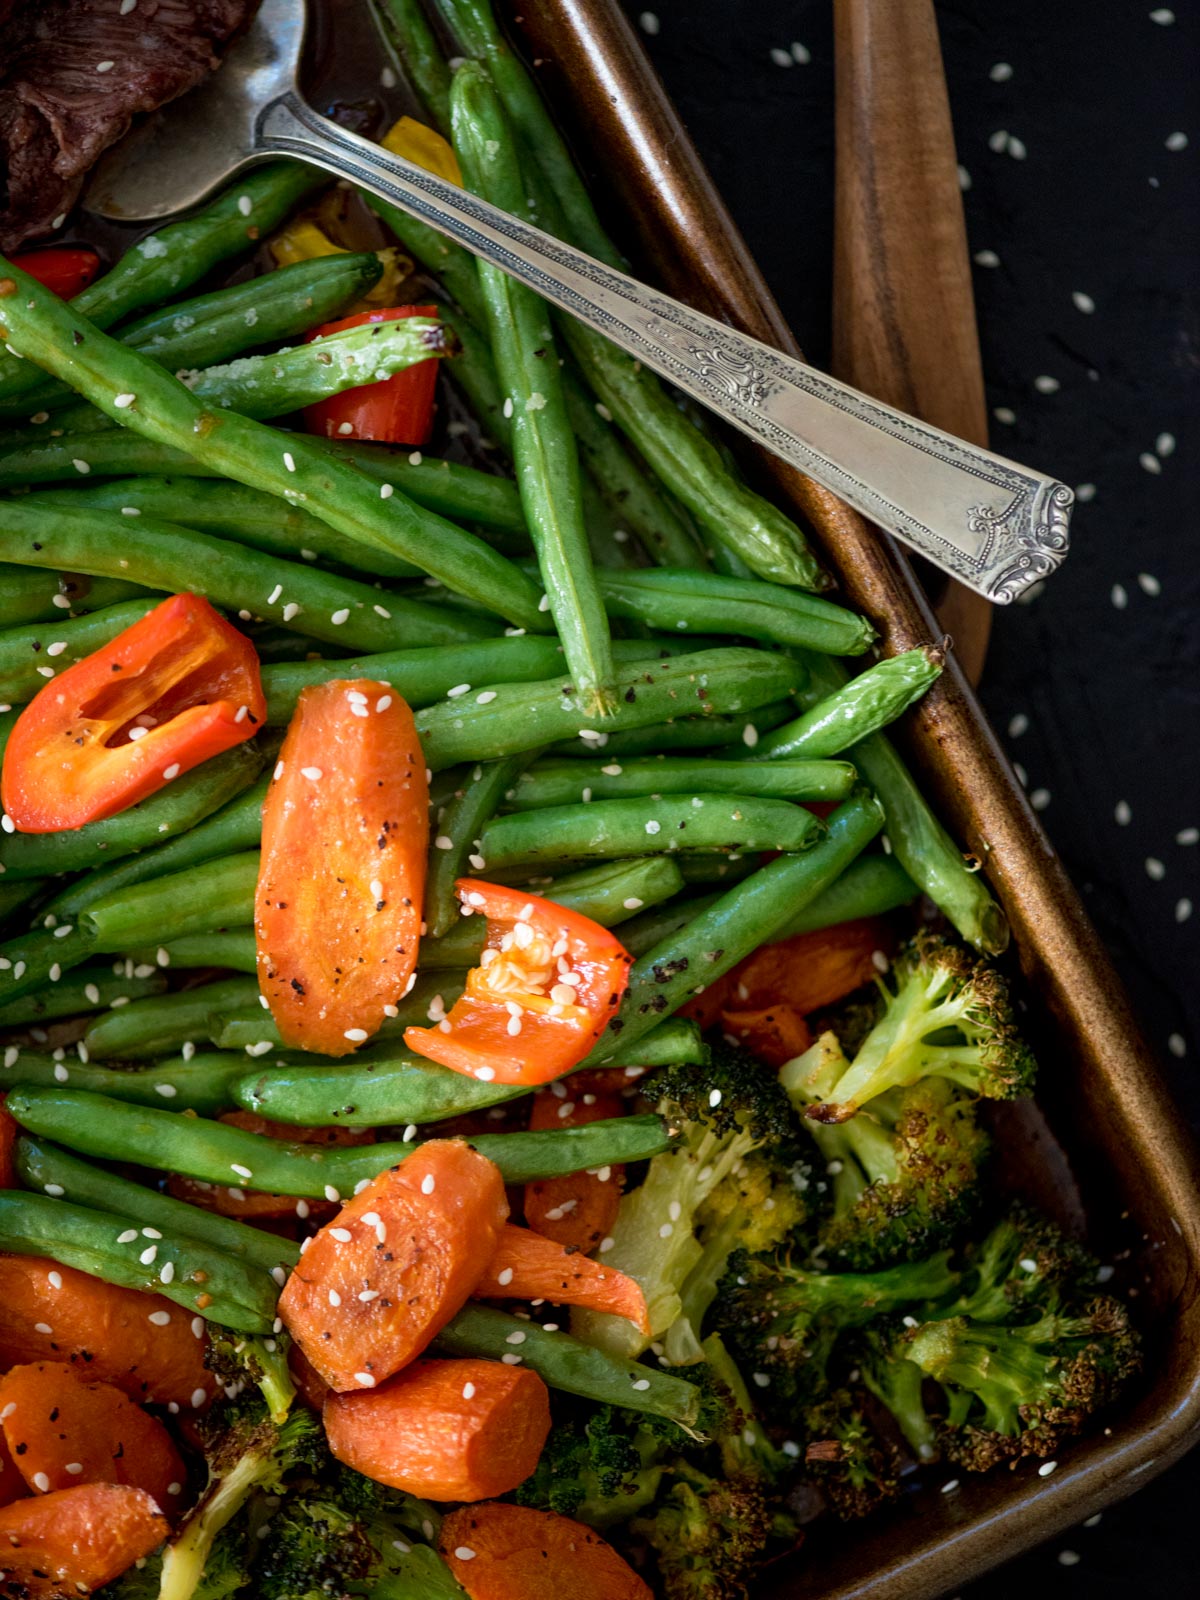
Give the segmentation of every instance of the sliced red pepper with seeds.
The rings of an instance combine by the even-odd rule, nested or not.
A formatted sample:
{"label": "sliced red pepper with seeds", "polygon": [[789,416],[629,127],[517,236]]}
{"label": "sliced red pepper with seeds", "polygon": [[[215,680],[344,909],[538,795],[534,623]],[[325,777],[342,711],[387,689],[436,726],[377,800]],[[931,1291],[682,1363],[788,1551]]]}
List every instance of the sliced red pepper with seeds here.
{"label": "sliced red pepper with seeds", "polygon": [[343,1056],[368,1039],[397,1007],[417,963],[428,844],[428,784],[424,759],[409,706],[383,682],[339,679],[303,690],[284,742],[263,810],[262,847],[255,916],[260,987],[286,1045]]}
{"label": "sliced red pepper with seeds", "polygon": [[5,810],[19,832],[44,833],[77,828],[128,809],[204,761],[252,737],[265,720],[266,708],[257,656],[251,643],[200,596],[182,593],[167,600],[100,649],[52,678],[20,715],[5,748],[0,789]]}
{"label": "sliced red pepper with seeds", "polygon": [[[330,438],[350,438],[413,446],[425,445],[432,431],[438,360],[432,359],[419,362],[385,379],[351,388],[305,408],[306,430]],[[368,324],[399,320],[415,316],[437,317],[440,309],[435,305],[407,305],[387,309],[366,311],[320,326],[307,336],[307,341]]]}
{"label": "sliced red pepper with seeds", "polygon": [[480,964],[469,973],[465,991],[444,1019],[432,1028],[407,1028],[404,1042],[417,1054],[485,1082],[533,1085],[553,1080],[581,1062],[601,1035],[616,1011],[627,984],[631,956],[610,932],[584,916],[520,890],[463,878],[455,887],[465,911],[487,917],[488,933]]}
{"label": "sliced red pepper with seeds", "polygon": [[100,257],[90,249],[71,247],[51,247],[11,257],[11,262],[61,298],[71,299],[91,283],[99,271]]}

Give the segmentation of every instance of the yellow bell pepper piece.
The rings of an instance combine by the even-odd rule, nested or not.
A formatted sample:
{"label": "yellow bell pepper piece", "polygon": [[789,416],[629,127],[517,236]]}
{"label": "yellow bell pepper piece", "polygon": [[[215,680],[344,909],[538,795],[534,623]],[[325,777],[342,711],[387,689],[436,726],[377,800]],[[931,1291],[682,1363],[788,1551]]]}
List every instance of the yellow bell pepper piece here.
{"label": "yellow bell pepper piece", "polygon": [[270,238],[268,248],[276,266],[281,267],[316,258],[348,252],[333,242],[315,222],[303,215],[293,219]]}
{"label": "yellow bell pepper piece", "polygon": [[436,131],[405,115],[395,123],[381,141],[383,148],[458,186],[463,186],[462,174],[455,154],[449,143]]}

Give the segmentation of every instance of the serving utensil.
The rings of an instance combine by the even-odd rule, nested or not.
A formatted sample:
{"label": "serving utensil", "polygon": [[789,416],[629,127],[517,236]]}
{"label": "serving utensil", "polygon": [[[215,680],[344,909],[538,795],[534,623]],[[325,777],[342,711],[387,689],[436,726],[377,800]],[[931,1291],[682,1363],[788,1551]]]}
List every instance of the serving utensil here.
{"label": "serving utensil", "polygon": [[153,116],[104,161],[89,190],[87,208],[119,221],[160,219],[196,205],[246,165],[280,155],[310,163],[406,210],[535,289],[542,297],[593,327],[784,460],[796,466],[944,570],[996,603],[1006,603],[1057,568],[1067,553],[1072,492],[1065,485],[921,422],[650,288],[346,130],[306,105],[297,82],[306,18],[305,0],[264,0],[250,28],[207,83]]}

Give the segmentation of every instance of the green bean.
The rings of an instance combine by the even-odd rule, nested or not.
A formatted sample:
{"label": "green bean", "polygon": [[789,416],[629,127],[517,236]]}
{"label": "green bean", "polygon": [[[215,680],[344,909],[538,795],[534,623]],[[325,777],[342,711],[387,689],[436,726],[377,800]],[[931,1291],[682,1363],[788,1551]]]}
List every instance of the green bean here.
{"label": "green bean", "polygon": [[[589,715],[606,716],[614,701],[614,675],[608,623],[592,563],[582,512],[578,456],[568,415],[557,353],[544,304],[534,292],[482,258],[477,264],[486,310],[488,331],[499,379],[513,410],[513,450],[517,479],[546,594],[576,691]],[[455,147],[469,190],[512,214],[522,209],[525,197],[519,164],[499,101],[483,69],[466,65],[455,74],[451,90],[451,113]]]}
{"label": "green bean", "polygon": [[45,928],[21,934],[0,944],[0,1003],[8,1003],[58,981],[64,972],[80,964],[93,951],[96,942],[93,930],[74,924],[63,924],[53,929]]}
{"label": "green bean", "polygon": [[[159,306],[205,276],[216,264],[253,248],[256,241],[280,222],[302,196],[328,179],[302,164],[281,162],[262,167],[242,177],[197,213],[141,239],[100,278],[73,299],[73,313],[88,318],[97,328],[106,328],[146,306]],[[42,387],[40,372],[0,356],[0,405],[24,400]]]}
{"label": "green bean", "polygon": [[940,674],[945,660],[942,647],[923,646],[879,662],[816,703],[799,718],[773,731],[753,750],[754,761],[829,757],[850,749],[862,739],[893,721],[926,692]]}
{"label": "green bean", "polygon": [[[401,1040],[407,1027],[425,1025],[443,1015],[460,995],[465,985],[465,973],[458,971],[421,972],[409,994],[396,1000],[396,1015],[385,1019],[373,1037],[372,1044],[381,1048]],[[220,1050],[243,1050],[250,1056],[265,1055],[269,1050],[282,1051],[285,1047],[273,1018],[259,1005],[210,1013],[209,1021],[211,1042]],[[354,1060],[363,1059],[360,1052]]]}
{"label": "green bean", "polygon": [[410,578],[419,571],[413,565],[346,538],[300,509],[267,494],[219,479],[136,478],[115,480],[86,487],[39,491],[39,501],[70,509],[82,507],[148,516],[156,520],[182,524],[196,531],[226,538],[281,556],[321,559],[385,578]]}
{"label": "green bean", "polygon": [[861,655],[876,637],[868,621],[829,601],[755,579],[735,579],[713,573],[644,569],[630,572],[604,572],[599,581],[605,604],[611,616],[628,618],[662,630],[721,632],[756,638],[772,643],[843,655]]}
{"label": "green bean", "polygon": [[761,857],[756,851],[748,854],[731,853],[727,855],[701,852],[693,855],[684,855],[679,858],[680,869],[686,886],[723,883],[727,886],[737,883],[756,872],[761,864]]}
{"label": "green bean", "polygon": [[622,526],[636,536],[650,557],[665,567],[703,570],[705,559],[683,515],[636,460],[597,405],[572,364],[565,365],[562,376],[569,419],[576,438],[581,463]]}
{"label": "green bean", "polygon": [[115,1000],[122,1003],[161,993],[166,987],[166,976],[157,970],[139,978],[114,974],[112,965],[78,967],[56,984],[0,1007],[0,1030],[48,1022],[61,1017],[71,1017],[108,1008]]}
{"label": "green bean", "polygon": [[152,1229],[147,1238],[140,1216],[125,1218],[29,1192],[0,1191],[0,1250],[46,1257],[115,1285],[154,1293],[221,1325],[248,1332],[270,1333],[275,1319],[278,1285],[260,1268],[226,1255],[188,1236]]}
{"label": "green bean", "polygon": [[669,750],[708,750],[730,745],[754,745],[762,733],[790,719],[796,709],[793,701],[781,699],[753,708],[749,715],[724,714],[678,718],[669,717],[659,724],[602,734],[599,739],[575,738],[556,742],[548,753],[552,756],[594,759],[599,750],[610,761],[639,756],[657,756]]}
{"label": "green bean", "polygon": [[[291,1144],[225,1124],[137,1106],[82,1091],[29,1087],[10,1092],[6,1107],[23,1127],[86,1155],[116,1161],[127,1160],[216,1183],[228,1184],[231,1175],[268,1192],[314,1198],[350,1195],[355,1186],[402,1162],[417,1146],[406,1141],[358,1147],[337,1147]],[[471,1146],[496,1163],[506,1183],[519,1184],[608,1164],[621,1164],[653,1156],[670,1146],[663,1122],[655,1116],[635,1116],[568,1128],[472,1137]]]}
{"label": "green bean", "polygon": [[[44,906],[42,912],[59,920],[74,917],[98,901],[134,885],[239,852],[258,848],[261,836],[261,810],[270,780],[263,778],[202,821],[174,839],[76,879]],[[153,930],[144,937],[154,939]]]}
{"label": "green bean", "polygon": [[531,682],[542,680],[562,669],[563,659],[557,639],[527,635],[464,641],[451,652],[439,645],[334,661],[299,661],[267,666],[261,675],[268,702],[268,724],[278,726],[290,721],[302,689],[337,678],[371,677],[388,683],[415,709],[434,704],[462,683]]}
{"label": "green bean", "polygon": [[726,890],[721,889],[711,893],[676,899],[662,905],[653,907],[624,926],[621,937],[623,945],[635,958],[644,955],[662,941],[684,928],[699,915],[717,903]]}
{"label": "green bean", "polygon": [[526,810],[575,802],[670,794],[741,794],[797,800],[844,800],[858,777],[850,762],[808,761],[769,763],[658,757],[649,757],[623,761],[540,760],[519,776],[505,797],[510,810]]}
{"label": "green bean", "polygon": [[352,649],[400,648],[417,642],[450,644],[492,632],[490,622],[447,607],[433,607],[380,592],[369,585],[174,525],[107,512],[67,509],[33,495],[0,504],[0,556],[32,566],[69,566],[76,570],[112,574],[135,569],[144,582],[171,593],[193,590],[238,613],[244,621],[255,615],[285,624],[295,632]]}
{"label": "green bean", "polygon": [[[461,347],[459,356],[443,369],[454,385],[460,390],[468,408],[485,432],[480,442],[484,448],[496,448],[508,462],[512,460],[512,421],[504,413],[504,394],[498,378],[486,334],[462,311],[442,306],[439,313],[457,334]],[[478,276],[473,259],[464,251],[465,263],[478,286]],[[445,239],[430,229],[432,240]]]}
{"label": "green bean", "polygon": [[455,891],[455,881],[475,868],[482,871],[479,838],[488,822],[493,818],[507,789],[518,779],[533,752],[524,752],[465,770],[460,787],[439,816],[431,849],[425,890],[424,917],[427,930],[435,939],[444,935],[460,921],[461,907]]}
{"label": "green bean", "polygon": [[141,964],[165,957],[164,965],[172,969],[181,969],[205,967],[224,968],[252,974],[257,970],[255,935],[252,926],[187,936],[157,947],[144,947],[130,952],[131,959]]}
{"label": "green bean", "polygon": [[774,849],[794,852],[810,848],[823,833],[823,826],[811,811],[788,802],[745,795],[715,793],[702,796],[637,797],[516,812],[494,819],[483,831],[481,853],[492,868],[565,857],[610,859],[616,857],[664,852],[727,851]]}
{"label": "green bean", "polygon": [[[860,741],[852,753],[855,766],[877,795],[886,815],[886,836],[897,860],[920,890],[935,903],[963,938],[987,954],[999,955],[1007,946],[1010,932],[1004,912],[990,894],[981,874],[972,869],[923,796],[894,747],[878,732]],[[806,700],[811,704],[837,691],[846,682],[846,671],[828,657],[810,657],[811,677]]]}
{"label": "green bean", "polygon": [[55,1088],[68,1084],[73,1088],[134,1105],[157,1107],[169,1104],[174,1111],[191,1111],[206,1115],[232,1108],[230,1086],[245,1070],[244,1060],[232,1054],[209,1053],[166,1060],[144,1068],[107,1067],[78,1061],[62,1061],[10,1047],[5,1052],[0,1081],[6,1088],[20,1087]]}
{"label": "green bean", "polygon": [[10,881],[0,878],[0,927],[6,926],[15,916],[16,912],[40,896],[46,890],[46,880],[34,878]]}
{"label": "green bean", "polygon": [[449,101],[451,74],[441,49],[418,0],[380,0],[378,11],[385,33],[399,57],[410,84],[438,127],[444,132],[449,130]]}
{"label": "green bean", "polygon": [[[540,891],[544,897],[607,928],[617,927],[644,907],[668,900],[682,889],[682,878],[676,860],[663,854],[628,860],[608,861],[552,880]],[[420,966],[422,973],[444,968],[476,966],[487,935],[478,918],[461,916],[444,936],[423,939],[420,949]]]}
{"label": "green bean", "polygon": [[368,1060],[356,1055],[352,1064],[334,1063],[327,1065],[279,1064],[245,1075],[235,1082],[232,1092],[240,1107],[272,1119],[302,1126],[378,1127],[409,1124],[423,1125],[489,1108],[530,1092],[521,1086],[486,1084],[433,1064],[402,1049],[393,1049],[378,1059]]}
{"label": "green bean", "polygon": [[437,1353],[448,1356],[498,1360],[513,1353],[514,1340],[519,1343],[522,1365],[536,1372],[551,1387],[595,1402],[668,1418],[688,1430],[696,1428],[702,1395],[698,1386],[668,1372],[611,1355],[562,1332],[546,1330],[536,1322],[520,1319],[499,1309],[471,1303],[464,1307],[440,1332],[433,1347]]}
{"label": "green bean", "polygon": [[0,844],[0,861],[6,876],[22,878],[78,870],[94,862],[98,854],[112,860],[183,834],[216,812],[255,781],[262,767],[262,753],[248,742],[209,759],[136,806],[109,818],[51,834],[6,834]]}
{"label": "green bean", "polygon": [[30,277],[7,263],[0,284],[13,286],[0,300],[0,326],[23,355],[69,382],[108,415],[154,441],[183,449],[235,480],[304,504],[306,509],[340,531],[414,563],[456,591],[483,602],[514,624],[545,632],[536,586],[484,542],[398,493],[387,496],[388,484],[377,486],[352,466],[334,459],[315,442],[297,434],[282,440],[277,432],[234,413],[212,411],[152,361],[101,332]]}
{"label": "green bean", "polygon": [[113,1215],[136,1217],[141,1223],[208,1244],[226,1254],[272,1273],[276,1267],[293,1268],[301,1255],[295,1242],[244,1223],[206,1210],[82,1160],[53,1145],[22,1136],[16,1144],[16,1166],[26,1188],[45,1191],[73,1203]]}
{"label": "green bean", "polygon": [[252,920],[259,861],[258,852],[248,852],[208,862],[184,872],[170,874],[114,892],[93,903],[82,915],[81,922],[90,935],[96,953],[116,953],[158,939],[165,941],[187,934],[210,932],[225,926],[242,926]]}
{"label": "green bean", "polygon": [[392,482],[414,501],[453,519],[481,523],[519,537],[520,549],[528,549],[529,535],[518,489],[508,477],[381,443],[317,437],[314,444],[336,461],[352,465],[378,483]]}
{"label": "green bean", "polygon": [[11,627],[64,615],[74,615],[98,610],[128,600],[141,598],[145,592],[141,585],[104,579],[92,579],[80,574],[46,572],[9,564],[0,564],[0,625]]}
{"label": "green bean", "polygon": [[257,1003],[259,991],[256,978],[238,977],[212,982],[162,996],[135,1001],[92,1022],[84,1034],[84,1044],[92,1058],[134,1059],[160,1056],[179,1049],[187,1043],[208,1038],[208,1016],[213,1010]]}
{"label": "green bean", "polygon": [[145,599],[130,601],[74,619],[65,619],[61,613],[47,622],[0,631],[0,698],[11,704],[27,703],[56,674],[105,645],[150,612],[161,602],[162,596],[149,594]]}
{"label": "green bean", "polygon": [[629,984],[619,1013],[588,1058],[589,1065],[602,1064],[618,1047],[625,1049],[692,996],[707,987],[784,926],[843,872],[882,827],[883,811],[873,797],[861,793],[844,802],[829,819],[827,837],[804,854],[779,857],[755,872],[682,928],[638,958],[631,969]]}
{"label": "green bean", "polygon": [[[304,333],[352,305],[379,280],[383,263],[376,253],[347,253],[301,262],[189,300],[173,302],[121,327],[115,336],[125,345],[141,350],[169,371],[208,366],[230,360],[252,346],[270,346]],[[45,442],[63,428],[90,430],[110,425],[104,416],[76,399],[70,387],[48,379],[38,390],[40,409],[30,415],[30,399],[16,406],[0,407],[0,416],[29,416],[30,426],[9,437],[30,444]]]}
{"label": "green bean", "polygon": [[772,938],[781,940],[862,918],[878,916],[908,904],[921,892],[896,859],[884,854],[862,856],[850,865],[843,874],[785,924]]}
{"label": "green bean", "polygon": [[752,710],[790,693],[803,678],[805,670],[788,657],[747,648],[731,647],[675,657],[668,660],[618,665],[615,675],[619,701],[603,732],[591,726],[576,697],[569,677],[528,685],[495,684],[489,689],[418,711],[416,721],[427,763],[435,771],[458,762],[492,759],[532,749],[584,733],[595,748],[604,748],[603,740],[628,729],[657,728],[669,718],[694,712],[701,717]]}
{"label": "green bean", "polygon": [[[647,1033],[624,1044],[618,1044],[607,1060],[608,1066],[647,1069],[670,1064],[707,1062],[709,1053],[697,1023],[678,1016],[672,1016],[659,1023]],[[634,1070],[629,1070],[630,1079],[638,1076]]]}

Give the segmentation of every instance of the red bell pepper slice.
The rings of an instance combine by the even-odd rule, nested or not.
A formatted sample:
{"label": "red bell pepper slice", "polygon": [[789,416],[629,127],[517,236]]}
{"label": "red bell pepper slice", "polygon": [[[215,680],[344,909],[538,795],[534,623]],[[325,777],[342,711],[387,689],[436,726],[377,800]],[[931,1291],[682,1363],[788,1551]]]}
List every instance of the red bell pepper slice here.
{"label": "red bell pepper slice", "polygon": [[204,761],[252,737],[265,720],[266,706],[255,648],[201,596],[186,594],[171,597],[103,647],[51,679],[19,716],[5,750],[0,788],[4,809],[19,832],[40,833],[71,829],[114,815],[143,800]]}
{"label": "red bell pepper slice", "polygon": [[255,916],[260,987],[285,1044],[337,1057],[347,1054],[378,1030],[386,1015],[394,1015],[417,962],[427,860],[429,799],[425,762],[409,706],[386,683],[363,679],[337,680],[302,690],[263,809],[262,847]]}
{"label": "red bell pepper slice", "polygon": [[[387,379],[349,389],[304,409],[307,431],[331,438],[349,438],[415,446],[426,444],[432,431],[438,362],[434,358],[419,362]],[[416,316],[437,317],[437,305],[408,305],[394,308],[368,311],[322,325],[307,336],[307,341],[355,327]]]}
{"label": "red bell pepper slice", "polygon": [[90,249],[66,247],[53,247],[10,257],[12,263],[33,277],[45,287],[63,299],[70,300],[94,280],[100,268],[100,257]]}
{"label": "red bell pepper slice", "polygon": [[506,1084],[535,1085],[555,1079],[579,1063],[601,1036],[616,1011],[626,986],[632,958],[612,934],[586,917],[520,890],[463,878],[455,887],[465,909],[488,918],[487,943],[478,966],[470,971],[464,992],[444,1019],[431,1028],[408,1028],[404,1037],[409,1050],[466,1075]]}

